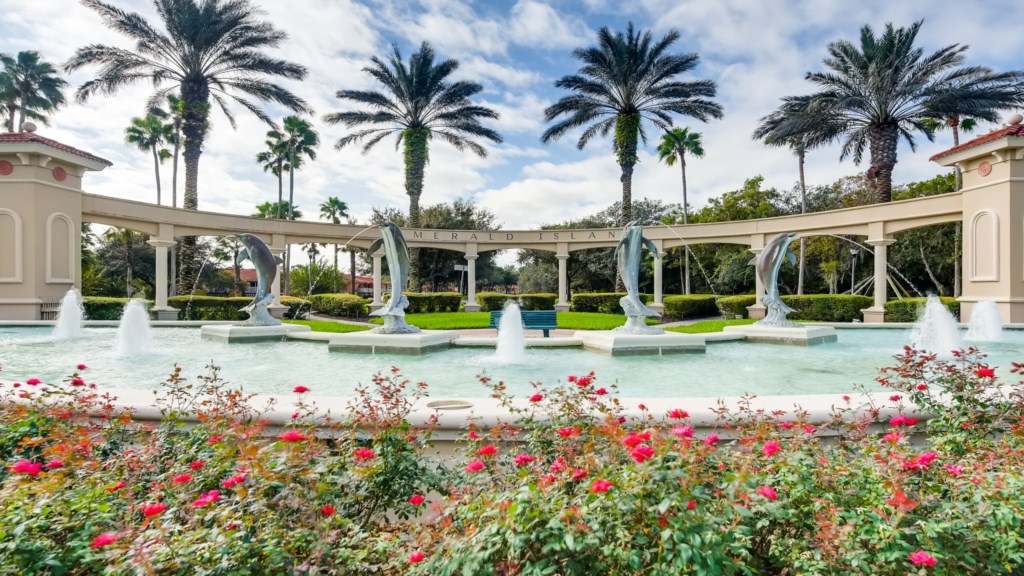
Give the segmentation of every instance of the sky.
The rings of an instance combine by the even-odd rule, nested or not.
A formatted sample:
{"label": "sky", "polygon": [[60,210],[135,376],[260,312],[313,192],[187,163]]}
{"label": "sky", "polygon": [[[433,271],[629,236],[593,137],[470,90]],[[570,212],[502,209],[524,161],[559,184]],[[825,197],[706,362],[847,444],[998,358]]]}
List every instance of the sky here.
{"label": "sky", "polygon": [[[346,201],[355,220],[366,221],[374,207],[407,207],[401,154],[388,139],[364,156],[357,147],[339,151],[332,146],[346,129],[321,122],[326,113],[355,109],[333,96],[338,89],[376,89],[372,79],[361,70],[374,55],[386,55],[396,43],[406,56],[426,40],[440,56],[462,62],[455,76],[480,82],[484,88],[476,100],[500,112],[500,119],[489,124],[505,137],[502,145],[489,145],[487,159],[459,151],[440,141],[432,142],[421,204],[426,205],[469,197],[493,211],[503,228],[529,228],[587,215],[607,207],[622,196],[610,138],[594,140],[581,152],[573,134],[547,145],[540,143],[544,109],[565,94],[552,83],[579,68],[571,50],[595,44],[600,27],[623,31],[629,21],[660,36],[674,28],[682,34],[674,51],[698,53],[701,63],[683,79],[714,79],[726,117],[706,123],[678,116],[675,123],[702,132],[706,157],[687,161],[690,205],[699,208],[710,198],[740,187],[746,178],[762,175],[768,187],[791,188],[798,178],[795,158],[785,149],[771,149],[750,138],[758,119],[775,109],[781,97],[812,92],[803,75],[821,69],[827,43],[837,39],[855,40],[862,24],[880,28],[890,21],[901,27],[925,19],[918,44],[929,53],[951,43],[969,44],[968,62],[998,69],[1024,68],[1024,38],[1005,18],[1018,12],[1018,3],[1007,0],[947,4],[925,0],[757,0],[476,0],[252,0],[276,26],[290,34],[275,55],[309,67],[306,81],[283,83],[311,104],[322,142],[317,160],[296,174],[296,203],[308,219],[317,219],[319,204],[331,195]],[[153,86],[142,82],[111,96],[100,96],[64,107],[39,133],[106,158],[115,165],[85,178],[87,192],[150,202],[156,199],[151,156],[123,143],[123,132],[133,116],[141,116]],[[216,110],[200,166],[199,205],[202,210],[249,214],[257,203],[276,199],[277,179],[256,164],[268,126],[239,109],[237,130]],[[51,63],[62,64],[78,47],[95,42],[130,47],[126,39],[103,26],[100,17],[74,0],[0,0],[0,51],[39,50]],[[658,163],[654,139],[641,149],[633,183],[633,196],[681,202],[680,169]],[[940,132],[933,143],[922,140],[916,154],[902,146],[894,177],[898,183],[930,178],[943,170],[927,157],[951,146],[951,135]],[[867,168],[840,159],[837,146],[811,152],[806,168],[808,184],[825,184]],[[117,6],[157,21],[150,0],[107,0]],[[88,67],[67,77],[74,88],[89,80],[96,70]],[[170,163],[164,165],[165,203],[169,203]],[[268,114],[281,119],[288,111],[267,105]]]}

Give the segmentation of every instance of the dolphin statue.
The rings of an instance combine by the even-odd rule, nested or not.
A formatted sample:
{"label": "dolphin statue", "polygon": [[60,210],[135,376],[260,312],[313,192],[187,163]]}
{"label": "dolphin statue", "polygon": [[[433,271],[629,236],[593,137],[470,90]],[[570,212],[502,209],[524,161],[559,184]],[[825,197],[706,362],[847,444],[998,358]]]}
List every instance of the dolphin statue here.
{"label": "dolphin statue", "polygon": [[752,259],[749,263],[755,266],[756,273],[763,286],[764,291],[760,297],[767,310],[766,317],[756,323],[763,325],[786,326],[795,324],[786,320],[786,314],[794,311],[781,300],[778,284],[778,274],[784,261],[789,260],[791,264],[796,264],[796,254],[788,247],[799,235],[795,233],[782,233],[773,237],[762,250],[760,254]]}
{"label": "dolphin statue", "polygon": [[647,317],[660,317],[661,314],[643,304],[639,297],[639,270],[642,259],[642,252],[645,245],[656,258],[661,258],[658,250],[652,241],[643,237],[643,227],[632,221],[623,228],[623,235],[616,247],[614,253],[619,273],[626,289],[627,295],[620,299],[620,304],[628,320],[622,331],[635,333],[650,332],[661,332],[661,329],[649,329],[643,319]]}
{"label": "dolphin statue", "polygon": [[257,272],[257,289],[256,294],[252,302],[240,310],[250,313],[250,318],[247,323],[258,325],[278,325],[280,321],[272,317],[266,310],[267,306],[273,301],[272,286],[277,274],[277,266],[283,262],[278,256],[273,255],[265,243],[258,237],[252,234],[241,233],[234,236],[246,247],[239,254],[239,261],[249,259]]}
{"label": "dolphin statue", "polygon": [[392,280],[391,297],[383,307],[369,314],[373,316],[382,316],[386,322],[383,327],[373,330],[378,333],[410,333],[419,332],[418,328],[406,324],[404,320],[405,314],[404,310],[408,304],[408,299],[403,292],[409,277],[409,256],[408,247],[400,228],[392,222],[387,222],[379,227],[381,237],[373,242],[368,249],[368,253],[372,254],[383,246],[384,254]]}

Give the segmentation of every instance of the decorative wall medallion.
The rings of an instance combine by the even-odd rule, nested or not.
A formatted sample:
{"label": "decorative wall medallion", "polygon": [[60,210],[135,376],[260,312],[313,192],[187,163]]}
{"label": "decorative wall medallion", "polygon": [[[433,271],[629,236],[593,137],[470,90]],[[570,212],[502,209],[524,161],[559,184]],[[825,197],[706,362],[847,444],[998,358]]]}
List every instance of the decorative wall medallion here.
{"label": "decorative wall medallion", "polygon": [[9,175],[13,172],[13,166],[10,162],[5,160],[6,161],[0,161],[0,175],[4,176]]}
{"label": "decorative wall medallion", "polygon": [[58,166],[52,170],[52,174],[54,179],[59,182],[63,182],[66,178],[67,174],[64,168]]}
{"label": "decorative wall medallion", "polygon": [[990,163],[986,161],[982,161],[979,165],[977,169],[979,175],[982,177],[988,176],[992,172],[992,167]]}

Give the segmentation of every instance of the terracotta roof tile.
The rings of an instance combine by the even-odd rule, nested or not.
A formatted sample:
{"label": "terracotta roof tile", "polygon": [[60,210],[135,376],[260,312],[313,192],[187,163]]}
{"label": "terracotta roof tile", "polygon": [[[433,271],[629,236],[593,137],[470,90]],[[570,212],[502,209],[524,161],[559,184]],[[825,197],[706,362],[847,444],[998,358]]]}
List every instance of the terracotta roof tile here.
{"label": "terracotta roof tile", "polygon": [[930,157],[931,161],[971,148],[1006,137],[1024,136],[1024,124],[1011,125],[978,137],[967,142],[938,153]]}
{"label": "terracotta roof tile", "polygon": [[28,132],[9,132],[7,133],[0,133],[0,143],[28,143],[35,142],[67,153],[111,166],[111,162],[102,158],[37,134]]}

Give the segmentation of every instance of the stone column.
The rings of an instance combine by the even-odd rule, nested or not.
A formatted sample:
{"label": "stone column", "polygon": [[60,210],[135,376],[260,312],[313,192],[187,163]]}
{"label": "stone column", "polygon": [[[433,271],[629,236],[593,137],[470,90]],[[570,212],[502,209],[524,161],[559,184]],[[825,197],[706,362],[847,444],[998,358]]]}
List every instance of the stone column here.
{"label": "stone column", "polygon": [[[766,290],[761,280],[757,275],[755,269],[755,300],[753,305],[747,307],[749,317],[756,319],[763,319],[766,313],[766,309],[761,300],[762,295]],[[764,245],[764,234],[756,234],[751,237],[751,246],[749,250],[754,258],[758,257],[762,252]]]}
{"label": "stone column", "polygon": [[571,307],[568,297],[567,261],[569,257],[568,248],[566,243],[558,243],[557,248],[556,257],[558,261],[558,301],[555,305],[555,311],[568,311]]}
{"label": "stone column", "polygon": [[464,303],[464,310],[467,312],[476,312],[480,311],[481,307],[476,300],[476,274],[475,263],[478,258],[478,253],[468,253],[464,256],[467,262],[467,297]]}
{"label": "stone column", "polygon": [[663,294],[663,260],[661,256],[664,250],[662,241],[653,241],[658,250],[658,254],[654,259],[652,264],[653,268],[653,279],[654,287],[653,302],[647,306],[660,313],[664,313]]}
{"label": "stone column", "polygon": [[[281,300],[282,292],[283,269],[284,263],[277,265],[277,272],[272,286],[273,302],[268,308],[269,313],[275,318],[281,319],[288,307],[282,304]],[[287,247],[287,242],[284,234],[272,234],[272,240],[268,247],[275,256],[282,259]]]}
{"label": "stone column", "polygon": [[156,269],[155,290],[155,302],[150,312],[153,319],[161,321],[178,320],[178,309],[168,306],[168,279],[169,249],[177,243],[172,240],[151,239],[147,243],[155,248],[155,265]]}
{"label": "stone column", "polygon": [[372,266],[373,284],[372,301],[369,306],[371,312],[379,309],[383,307],[382,296],[382,252],[377,252],[372,255],[373,268]]}
{"label": "stone column", "polygon": [[883,238],[868,239],[866,243],[873,247],[874,257],[874,301],[872,306],[862,310],[865,323],[881,323],[885,321],[885,305],[887,301],[888,268],[887,259],[887,247],[895,241],[892,237],[881,237]]}

